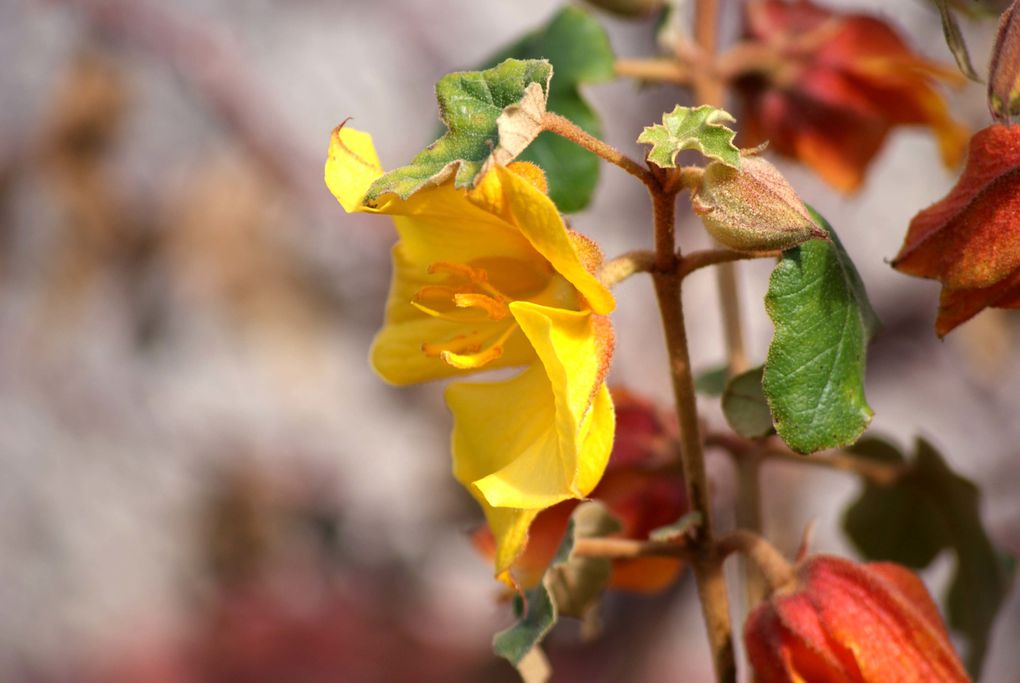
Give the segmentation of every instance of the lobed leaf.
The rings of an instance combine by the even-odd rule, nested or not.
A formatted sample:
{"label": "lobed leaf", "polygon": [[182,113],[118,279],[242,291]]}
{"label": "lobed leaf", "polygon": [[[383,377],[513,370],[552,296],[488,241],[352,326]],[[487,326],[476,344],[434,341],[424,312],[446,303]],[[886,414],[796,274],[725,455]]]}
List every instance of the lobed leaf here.
{"label": "lobed leaf", "polygon": [[[492,64],[507,58],[548,60],[555,70],[556,77],[549,87],[547,109],[564,116],[592,135],[602,137],[601,123],[595,111],[582,96],[579,89],[581,85],[611,81],[614,76],[614,56],[606,32],[596,19],[580,8],[569,6],[559,11],[545,26],[523,37],[486,62]],[[518,158],[536,163],[547,173],[550,196],[562,212],[574,212],[583,209],[590,203],[599,174],[599,160],[594,154],[559,136],[546,132],[540,134]]]}
{"label": "lobed leaf", "polygon": [[547,61],[507,59],[495,67],[481,71],[455,72],[441,78],[436,87],[441,119],[449,130],[414,158],[410,164],[393,170],[378,178],[369,189],[364,202],[371,206],[382,194],[393,193],[405,199],[423,187],[442,183],[452,176],[456,187],[472,186],[492,162],[506,164],[524,150],[541,131],[541,119],[545,110],[553,68]]}
{"label": "lobed leaf", "polygon": [[645,127],[636,142],[653,145],[646,158],[662,168],[675,168],[676,157],[680,151],[687,149],[696,150],[706,157],[737,169],[740,164],[740,151],[733,142],[735,132],[724,124],[736,122],[727,111],[707,105],[691,108],[677,105],[672,112],[663,115],[663,123]]}
{"label": "lobed leaf", "polygon": [[762,386],[763,367],[757,367],[734,377],[728,382],[722,397],[721,406],[728,423],[739,435],[749,438],[764,437],[773,431],[773,419]]}
{"label": "lobed leaf", "polygon": [[785,252],[771,275],[764,305],[776,328],[763,371],[763,387],[777,432],[790,447],[803,454],[853,443],[867,427],[873,414],[864,394],[865,348],[879,325],[859,276],[834,231],[824,218],[808,206],[811,216],[829,233],[831,241],[814,240]]}
{"label": "lobed leaf", "polygon": [[1009,588],[1010,573],[985,532],[980,516],[980,493],[973,483],[952,471],[934,447],[923,439],[917,439],[913,458],[909,462],[893,445],[875,440],[863,441],[853,450],[872,455],[877,451],[885,461],[908,464],[904,474],[893,483],[883,486],[867,481],[861,495],[844,513],[844,529],[857,547],[868,559],[897,562],[915,568],[926,567],[942,550],[953,550],[957,565],[946,599],[949,625],[964,635],[968,640],[967,668],[975,679],[979,677],[992,626]]}

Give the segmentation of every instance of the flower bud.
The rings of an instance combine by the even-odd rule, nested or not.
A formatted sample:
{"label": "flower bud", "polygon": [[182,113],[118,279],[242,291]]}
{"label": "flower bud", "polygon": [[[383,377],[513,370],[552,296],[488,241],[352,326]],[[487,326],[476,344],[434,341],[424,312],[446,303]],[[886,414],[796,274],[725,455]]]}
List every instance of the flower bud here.
{"label": "flower bud", "polygon": [[1002,14],[990,64],[988,86],[988,100],[991,113],[998,122],[1007,124],[1020,115],[1020,2],[1014,0],[1010,7]]}
{"label": "flower bud", "polygon": [[847,683],[941,683],[969,681],[968,677],[951,644],[936,607],[922,582],[909,570],[891,563],[858,564],[838,557],[820,555],[807,558],[794,567],[792,580],[779,588],[750,614],[743,630],[747,652],[757,683],[791,683],[795,681],[839,681]]}
{"label": "flower bud", "polygon": [[706,167],[693,197],[693,207],[709,233],[724,246],[743,251],[786,250],[815,237],[822,238],[828,237],[826,231],[817,225],[794,190],[773,165],[762,157],[744,156],[738,169],[714,161]]}

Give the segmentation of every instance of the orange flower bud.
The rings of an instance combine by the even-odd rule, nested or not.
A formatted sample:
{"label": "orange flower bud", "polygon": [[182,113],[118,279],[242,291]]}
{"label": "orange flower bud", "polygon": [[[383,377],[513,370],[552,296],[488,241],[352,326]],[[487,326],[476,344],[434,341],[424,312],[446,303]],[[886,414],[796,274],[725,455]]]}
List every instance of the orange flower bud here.
{"label": "orange flower bud", "polygon": [[838,557],[820,555],[807,558],[794,567],[791,579],[749,615],[743,632],[756,683],[788,683],[807,681],[814,683],[929,683],[970,681],[953,648],[934,602],[917,576],[901,566],[889,563],[858,564]]}
{"label": "orange flower bud", "polygon": [[814,222],[795,190],[791,187],[775,166],[763,158],[751,155],[742,158],[739,170],[719,162],[712,162],[705,170],[693,198],[693,209],[700,217],[708,232],[723,245],[738,250],[753,251],[791,248],[812,238],[825,238],[828,234]]}

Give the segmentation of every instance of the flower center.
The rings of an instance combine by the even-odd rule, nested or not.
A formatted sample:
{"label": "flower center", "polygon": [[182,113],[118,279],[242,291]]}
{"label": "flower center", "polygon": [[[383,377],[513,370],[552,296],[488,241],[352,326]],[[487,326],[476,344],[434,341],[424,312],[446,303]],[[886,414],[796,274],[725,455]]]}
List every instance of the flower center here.
{"label": "flower center", "polygon": [[512,301],[535,296],[544,289],[552,275],[552,270],[541,263],[534,264],[516,259],[492,258],[478,260],[468,264],[440,261],[429,264],[428,273],[443,278],[439,282],[421,287],[410,304],[429,316],[454,323],[467,329],[448,340],[422,343],[422,350],[428,357],[439,357],[452,366],[462,369],[479,368],[503,356],[505,344],[519,328],[510,315],[509,305]]}

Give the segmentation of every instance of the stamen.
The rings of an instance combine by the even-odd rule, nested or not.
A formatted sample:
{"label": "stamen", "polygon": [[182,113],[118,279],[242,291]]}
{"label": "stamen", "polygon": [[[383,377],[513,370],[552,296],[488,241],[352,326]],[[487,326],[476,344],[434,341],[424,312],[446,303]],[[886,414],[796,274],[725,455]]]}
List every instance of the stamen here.
{"label": "stamen", "polygon": [[444,342],[426,342],[422,344],[421,349],[426,356],[436,358],[449,353],[464,354],[471,354],[479,351],[485,336],[480,333],[475,333],[468,335],[460,335]]}
{"label": "stamen", "polygon": [[505,303],[497,300],[485,294],[461,293],[456,293],[453,298],[454,304],[459,308],[478,308],[483,310],[491,320],[500,320],[506,317],[509,312]]}
{"label": "stamen", "polygon": [[452,366],[459,369],[477,369],[497,359],[503,355],[505,343],[519,326],[515,323],[508,326],[504,332],[489,346],[482,350],[469,353],[462,352],[458,353],[453,350],[443,351],[441,355],[442,359]]}

